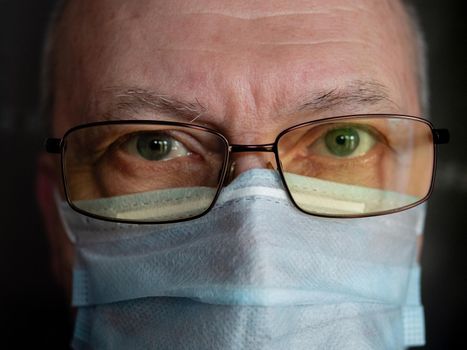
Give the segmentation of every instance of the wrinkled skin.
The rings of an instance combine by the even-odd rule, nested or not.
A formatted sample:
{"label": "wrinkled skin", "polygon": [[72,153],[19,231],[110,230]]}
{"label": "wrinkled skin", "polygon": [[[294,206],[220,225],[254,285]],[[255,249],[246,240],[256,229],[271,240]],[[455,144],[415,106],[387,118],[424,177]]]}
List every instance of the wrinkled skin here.
{"label": "wrinkled skin", "polygon": [[[398,1],[294,0],[255,1],[189,0],[162,1],[150,0],[81,0],[70,2],[59,27],[58,48],[53,115],[53,135],[60,137],[70,128],[82,123],[107,119],[163,119],[189,121],[196,119],[189,115],[177,116],[170,112],[157,114],[146,106],[121,107],[121,99],[135,91],[166,96],[199,109],[195,123],[212,127],[223,133],[232,143],[257,144],[272,142],[281,130],[304,121],[333,116],[363,113],[387,113],[421,115],[416,74],[415,49],[405,13]],[[63,232],[52,194],[54,187],[61,188],[57,156],[43,155],[39,162],[38,195],[52,249],[54,270],[69,296],[71,289],[71,272],[73,261],[73,248]],[[272,160],[269,154],[259,153],[237,154],[236,174],[254,167],[265,167]],[[331,92],[338,98],[332,99],[319,98]]]}

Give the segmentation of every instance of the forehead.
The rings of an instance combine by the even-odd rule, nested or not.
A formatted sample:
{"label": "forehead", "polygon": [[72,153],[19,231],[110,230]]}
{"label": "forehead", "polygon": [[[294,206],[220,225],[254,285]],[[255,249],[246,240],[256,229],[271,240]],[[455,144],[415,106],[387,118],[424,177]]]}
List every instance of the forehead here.
{"label": "forehead", "polygon": [[407,96],[413,92],[411,84],[404,86],[413,74],[408,58],[407,28],[398,2],[365,0],[355,1],[332,0],[296,1],[208,1],[98,0],[71,1],[65,16],[66,30],[61,41],[63,55],[58,64],[62,87],[58,101],[67,101],[68,107],[74,103],[80,107],[72,110],[88,119],[93,119],[103,105],[109,103],[106,92],[115,87],[141,88],[188,101],[201,100],[211,113],[220,116],[238,113],[253,115],[286,109],[316,91],[331,90],[355,81],[377,81],[387,88],[392,99],[404,109],[409,102]]}

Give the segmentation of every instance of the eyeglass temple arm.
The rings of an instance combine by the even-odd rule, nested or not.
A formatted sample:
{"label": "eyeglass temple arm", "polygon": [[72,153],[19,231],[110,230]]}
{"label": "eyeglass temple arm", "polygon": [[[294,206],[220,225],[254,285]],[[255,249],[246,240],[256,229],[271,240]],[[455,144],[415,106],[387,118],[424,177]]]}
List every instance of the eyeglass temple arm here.
{"label": "eyeglass temple arm", "polygon": [[56,153],[56,154],[61,152],[61,147],[62,139],[58,138],[47,138],[45,141],[44,146],[47,153]]}
{"label": "eyeglass temple arm", "polygon": [[433,135],[433,140],[435,144],[445,144],[449,143],[450,139],[450,134],[448,129],[432,129]]}

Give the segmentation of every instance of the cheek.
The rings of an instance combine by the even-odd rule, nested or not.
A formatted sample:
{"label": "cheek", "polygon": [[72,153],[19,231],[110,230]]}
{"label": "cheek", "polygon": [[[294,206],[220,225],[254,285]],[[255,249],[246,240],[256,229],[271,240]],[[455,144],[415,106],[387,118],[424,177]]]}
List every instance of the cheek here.
{"label": "cheek", "polygon": [[96,182],[94,173],[95,169],[91,166],[87,165],[88,166],[79,166],[70,168],[66,177],[69,198],[74,201],[89,199],[101,198],[103,195],[101,189]]}
{"label": "cheek", "polygon": [[410,178],[408,181],[409,194],[419,197],[424,197],[427,193],[431,185],[433,172],[432,171],[434,165],[433,162],[433,156],[432,152],[428,152],[420,147],[415,151],[411,160],[411,164],[407,168],[407,170],[410,174]]}
{"label": "cheek", "polygon": [[192,187],[217,187],[222,165],[223,158],[218,157],[212,160],[205,160],[196,155],[173,161],[153,163],[149,161],[129,162],[122,159],[107,158],[103,159],[96,164],[73,169],[72,181],[69,181],[69,186],[72,190],[71,199],[78,200],[95,199],[157,190],[162,189]]}

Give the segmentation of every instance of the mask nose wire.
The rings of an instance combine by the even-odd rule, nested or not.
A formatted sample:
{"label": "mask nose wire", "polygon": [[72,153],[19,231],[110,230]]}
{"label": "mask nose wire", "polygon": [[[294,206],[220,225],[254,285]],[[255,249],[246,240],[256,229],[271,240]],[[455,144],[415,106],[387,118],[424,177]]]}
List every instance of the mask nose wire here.
{"label": "mask nose wire", "polygon": [[[223,182],[223,186],[227,185],[236,177],[237,161],[231,157],[232,153],[262,153],[266,152],[275,154],[276,150],[274,144],[247,145],[241,145],[235,144],[228,147],[230,155],[229,159],[229,163],[227,166],[227,173]],[[277,169],[277,163],[275,168],[271,161],[268,161],[265,167],[266,169],[275,170]],[[274,160],[276,163],[276,159],[274,156]]]}

